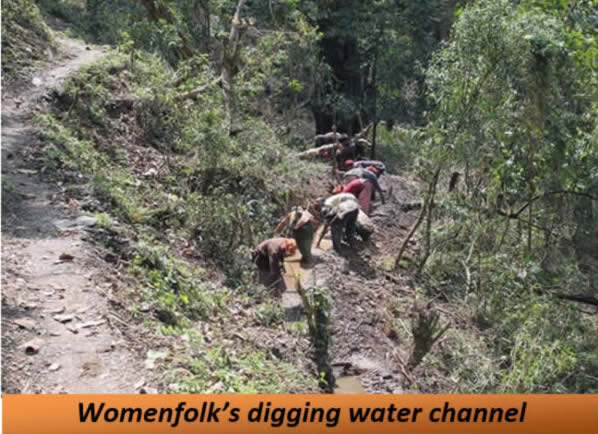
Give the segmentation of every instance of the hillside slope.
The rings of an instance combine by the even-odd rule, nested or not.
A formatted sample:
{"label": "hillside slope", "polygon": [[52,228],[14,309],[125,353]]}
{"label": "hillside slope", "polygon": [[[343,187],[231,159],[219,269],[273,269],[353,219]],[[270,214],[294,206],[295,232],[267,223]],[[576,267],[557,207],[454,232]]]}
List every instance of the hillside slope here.
{"label": "hillside slope", "polygon": [[35,138],[35,130],[26,120],[33,110],[38,109],[43,96],[84,64],[97,61],[105,54],[100,49],[92,49],[77,41],[60,39],[61,59],[35,73],[44,78],[42,83],[23,92],[14,91],[13,98],[6,98],[2,107],[2,165],[3,169],[2,230],[2,342],[3,356],[2,385],[5,393],[135,393],[146,381],[140,374],[147,349],[146,332],[124,322],[112,304],[117,302],[113,295],[124,285],[122,277],[116,274],[100,258],[101,252],[90,243],[84,230],[94,219],[81,220],[79,227],[74,219],[68,219],[73,209],[55,200],[61,188],[46,183],[37,170],[30,169],[24,158],[31,152],[30,144]]}
{"label": "hillside slope", "polygon": [[15,0],[2,3],[2,86],[5,93],[9,84],[12,89],[30,80],[35,63],[44,60],[51,59],[56,51],[56,44],[51,31],[42,18],[38,8],[32,0]]}
{"label": "hillside slope", "polygon": [[[7,374],[13,391],[32,390],[18,367],[39,380],[40,391],[57,390],[56,379],[69,360],[49,364],[41,357],[25,355],[18,347],[26,337],[38,335],[53,344],[37,354],[56,357],[70,332],[85,356],[70,368],[68,391],[91,386],[123,359],[141,378],[132,383],[133,370],[123,367],[123,381],[110,383],[113,391],[144,387],[149,391],[195,393],[308,393],[331,390],[321,372],[325,357],[341,386],[336,392],[405,393],[472,393],[593,392],[598,390],[596,263],[596,98],[592,65],[582,60],[596,51],[571,41],[570,22],[559,14],[502,0],[477,2],[460,11],[447,45],[440,48],[425,71],[401,70],[404,54],[385,49],[380,60],[369,52],[371,32],[358,27],[351,62],[364,54],[362,66],[321,57],[323,47],[331,55],[338,43],[308,19],[328,6],[312,1],[304,12],[280,5],[245,4],[243,20],[224,7],[190,15],[185,2],[172,2],[152,15],[138,2],[114,11],[101,2],[38,0],[48,14],[60,12],[77,34],[114,45],[99,52],[93,45],[56,37],[75,57],[57,57],[51,70],[36,64],[38,74],[25,75],[29,89],[10,87],[3,111],[3,141],[16,147],[2,152],[9,171],[3,180],[3,273]],[[364,128],[362,116],[377,120],[375,155],[389,168],[380,180],[388,195],[386,205],[375,200],[371,216],[377,228],[371,239],[341,253],[317,249],[314,267],[302,268],[296,257],[290,258],[282,301],[260,283],[249,252],[272,235],[277,224],[295,205],[309,206],[315,198],[328,195],[341,176],[328,159],[302,160],[296,155],[313,146],[315,129],[330,128],[333,121],[349,132]],[[388,36],[387,48],[400,41],[426,50],[413,55],[426,64],[433,46],[408,30]],[[84,232],[53,228],[56,219],[94,222]],[[384,10],[370,16],[355,3],[335,12],[340,17],[384,17]],[[125,343],[93,357],[102,363],[87,363],[87,355],[109,341]],[[317,296],[320,327],[315,331],[306,311]],[[418,23],[407,11],[397,11],[396,22]],[[59,285],[52,273],[61,270],[69,285]],[[488,31],[501,45],[486,44]],[[78,386],[76,368],[86,377]],[[356,86],[343,87],[343,76]]]}

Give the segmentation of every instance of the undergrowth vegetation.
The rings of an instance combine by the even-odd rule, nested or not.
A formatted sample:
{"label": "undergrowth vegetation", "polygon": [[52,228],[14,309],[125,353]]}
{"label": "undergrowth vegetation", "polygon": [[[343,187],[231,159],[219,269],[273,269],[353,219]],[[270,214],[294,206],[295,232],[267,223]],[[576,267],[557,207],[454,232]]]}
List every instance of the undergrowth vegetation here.
{"label": "undergrowth vegetation", "polygon": [[34,61],[45,59],[51,54],[54,46],[52,33],[42,18],[39,9],[33,0],[12,0],[2,2],[2,83],[3,87],[11,81],[20,77],[24,69],[32,66]]}
{"label": "undergrowth vegetation", "polygon": [[[256,305],[255,323],[268,327],[280,325],[281,311],[269,302],[265,291],[255,284],[248,251],[271,232],[276,221],[291,204],[301,202],[301,192],[292,189],[296,182],[308,181],[308,174],[320,170],[318,165],[308,169],[307,164],[294,162],[267,124],[258,119],[245,123],[245,129],[232,138],[225,129],[218,88],[202,97],[202,104],[177,101],[167,84],[173,77],[169,65],[155,56],[140,54],[132,66],[128,55],[113,51],[103,61],[82,70],[67,80],[63,89],[54,94],[54,111],[39,116],[38,120],[43,127],[44,157],[47,166],[62,178],[70,181],[72,198],[83,200],[88,192],[94,196],[86,211],[101,214],[105,237],[102,241],[124,260],[142,292],[137,301],[139,305],[150,303],[162,332],[180,334],[193,327],[196,321],[226,321],[229,304],[242,299],[247,306]],[[297,389],[296,381],[308,389],[313,381],[299,371],[288,375],[294,368],[282,361],[268,357],[259,348],[245,346],[246,357],[229,358],[221,347],[199,358],[191,357],[192,378],[185,378],[178,390],[199,392],[221,371],[222,391],[249,392],[272,392]],[[135,238],[135,243],[124,248],[110,240],[121,235]],[[259,375],[261,370],[277,373],[271,377]],[[231,374],[239,368],[240,374]]]}
{"label": "undergrowth vegetation", "polygon": [[[591,61],[597,50],[591,36],[582,42],[577,39],[587,21],[567,19],[568,9],[550,9],[545,3],[523,2],[518,6],[503,2],[480,2],[465,9],[454,27],[450,43],[438,52],[426,74],[432,109],[426,127],[418,132],[423,144],[414,159],[423,182],[422,248],[412,271],[427,297],[440,299],[458,319],[468,318],[467,327],[453,330],[427,362],[447,369],[457,391],[499,392],[594,393],[598,390],[597,321],[591,307],[598,293],[597,228],[595,208],[598,189],[598,148],[594,133],[598,126],[595,64]],[[395,127],[389,134],[406,136],[402,129]],[[583,301],[579,294],[587,295],[588,305],[571,303]],[[427,378],[424,364],[420,380]],[[479,342],[471,341],[471,335],[479,336]]]}

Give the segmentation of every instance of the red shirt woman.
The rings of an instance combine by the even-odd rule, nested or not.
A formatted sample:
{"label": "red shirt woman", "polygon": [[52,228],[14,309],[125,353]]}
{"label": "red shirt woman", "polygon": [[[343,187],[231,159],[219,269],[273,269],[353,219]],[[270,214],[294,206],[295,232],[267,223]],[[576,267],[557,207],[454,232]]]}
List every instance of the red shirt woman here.
{"label": "red shirt woman", "polygon": [[351,193],[358,199],[361,209],[368,217],[370,213],[371,199],[373,189],[373,185],[371,181],[367,179],[362,178],[358,178],[348,183],[343,189],[343,193]]}

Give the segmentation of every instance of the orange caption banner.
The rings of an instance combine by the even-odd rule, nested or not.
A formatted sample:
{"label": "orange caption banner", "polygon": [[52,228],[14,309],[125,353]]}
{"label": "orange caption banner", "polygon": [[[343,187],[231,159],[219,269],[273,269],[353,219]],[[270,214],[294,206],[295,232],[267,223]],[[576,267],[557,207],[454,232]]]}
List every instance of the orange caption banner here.
{"label": "orange caption banner", "polygon": [[273,432],[314,433],[477,433],[598,434],[598,395],[2,395],[4,434],[57,433],[65,434],[96,433],[269,433]]}

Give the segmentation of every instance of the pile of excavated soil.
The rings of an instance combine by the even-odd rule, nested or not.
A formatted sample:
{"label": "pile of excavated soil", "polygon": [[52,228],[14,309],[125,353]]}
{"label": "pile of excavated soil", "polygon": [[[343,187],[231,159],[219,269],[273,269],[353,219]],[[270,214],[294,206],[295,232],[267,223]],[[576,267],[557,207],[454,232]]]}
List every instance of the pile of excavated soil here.
{"label": "pile of excavated soil", "polygon": [[[360,385],[367,393],[400,393],[409,385],[404,375],[404,362],[409,356],[410,342],[399,342],[389,323],[389,317],[396,303],[409,307],[413,301],[413,291],[405,281],[385,271],[398,250],[402,241],[417,217],[417,212],[400,212],[400,204],[414,200],[415,195],[409,191],[409,180],[398,176],[386,175],[381,180],[381,185],[387,192],[386,205],[376,200],[371,216],[378,229],[368,242],[359,241],[354,251],[346,247],[340,255],[330,249],[330,243],[325,237],[325,252],[318,251],[316,264],[303,274],[304,286],[324,286],[328,288],[332,301],[330,325],[332,340],[331,358],[337,379],[350,376],[356,384],[349,387],[358,393]],[[288,277],[287,287],[294,286],[294,279]]]}

